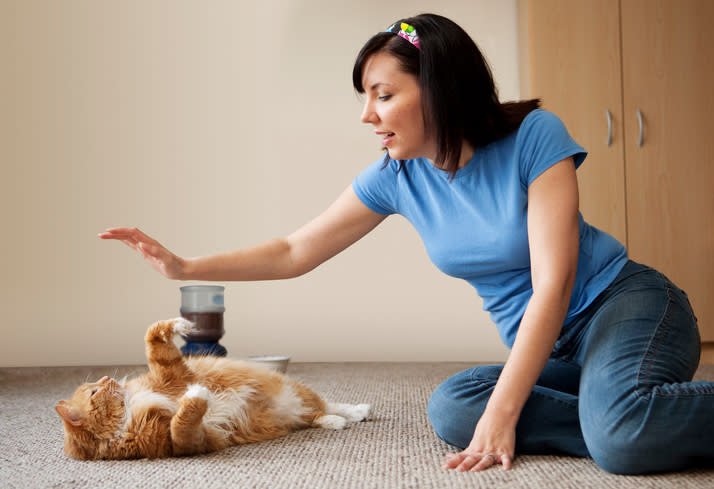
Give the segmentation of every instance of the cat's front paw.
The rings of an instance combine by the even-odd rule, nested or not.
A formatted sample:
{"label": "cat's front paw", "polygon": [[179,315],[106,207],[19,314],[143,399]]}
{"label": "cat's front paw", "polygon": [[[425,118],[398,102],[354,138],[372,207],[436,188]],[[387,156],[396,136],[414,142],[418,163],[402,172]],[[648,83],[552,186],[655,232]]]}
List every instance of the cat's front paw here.
{"label": "cat's front paw", "polygon": [[152,324],[148,329],[145,338],[146,342],[150,344],[170,344],[174,334],[174,319],[167,320],[162,320]]}
{"label": "cat's front paw", "polygon": [[185,336],[190,333],[195,331],[196,324],[182,317],[178,317],[173,320],[173,332],[182,336]]}

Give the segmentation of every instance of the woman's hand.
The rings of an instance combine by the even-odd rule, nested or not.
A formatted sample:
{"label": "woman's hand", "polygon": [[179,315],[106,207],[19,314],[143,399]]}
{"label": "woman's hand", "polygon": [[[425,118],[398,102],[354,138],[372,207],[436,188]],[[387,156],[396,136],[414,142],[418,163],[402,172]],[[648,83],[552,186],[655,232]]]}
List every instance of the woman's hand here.
{"label": "woman's hand", "polygon": [[184,275],[185,261],[172,253],[155,240],[136,228],[111,228],[98,235],[100,239],[112,239],[120,241],[140,253],[147,262],[156,270],[163,275],[170,279],[182,279]]}
{"label": "woman's hand", "polygon": [[485,412],[476,426],[473,438],[468,447],[461,452],[447,455],[447,460],[441,468],[448,469],[454,469],[460,472],[467,471],[479,471],[487,469],[494,465],[501,464],[504,470],[510,470],[515,450],[515,428],[502,420],[492,419]]}

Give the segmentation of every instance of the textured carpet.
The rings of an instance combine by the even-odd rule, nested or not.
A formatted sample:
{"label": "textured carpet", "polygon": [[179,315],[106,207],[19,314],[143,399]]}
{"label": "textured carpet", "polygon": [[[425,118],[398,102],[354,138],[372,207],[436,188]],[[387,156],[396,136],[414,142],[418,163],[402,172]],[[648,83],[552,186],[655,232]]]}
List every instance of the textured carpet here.
{"label": "textured carpet", "polygon": [[[598,489],[603,488],[714,488],[714,470],[691,470],[679,473],[631,477],[610,475],[602,471],[589,459],[549,456],[523,456],[516,459],[513,470],[491,469],[481,473],[457,473],[439,469],[445,454],[454,450],[434,436],[427,421],[426,404],[433,388],[450,375],[470,366],[456,363],[386,363],[290,364],[288,373],[312,387],[328,400],[356,403],[370,402],[373,406],[372,418],[341,432],[309,429],[273,441],[236,447],[204,456],[155,460],[84,462],[69,459],[62,453],[62,430],[60,421],[53,408],[57,400],[68,397],[79,383],[106,375],[120,376],[143,373],[144,367],[0,369],[0,488],[179,488],[293,488],[316,489],[356,488],[548,488]],[[714,365],[700,368],[696,378],[714,379]]]}

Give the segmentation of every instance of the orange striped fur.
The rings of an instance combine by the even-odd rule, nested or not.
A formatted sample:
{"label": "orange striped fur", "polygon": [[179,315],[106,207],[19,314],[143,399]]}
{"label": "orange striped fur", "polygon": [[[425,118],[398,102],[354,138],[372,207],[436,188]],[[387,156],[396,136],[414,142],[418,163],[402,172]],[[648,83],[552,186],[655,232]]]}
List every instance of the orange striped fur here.
{"label": "orange striped fur", "polygon": [[183,357],[173,341],[174,333],[186,334],[194,325],[181,317],[172,320],[160,321],[150,326],[145,337],[149,372],[126,382],[105,377],[96,382],[81,385],[70,399],[60,401],[55,408],[64,423],[64,451],[71,457],[88,460],[101,459],[153,458],[195,454],[215,451],[232,445],[272,439],[306,427],[342,429],[347,423],[366,419],[370,405],[327,404],[312,390],[282,374],[252,363],[216,357]]}

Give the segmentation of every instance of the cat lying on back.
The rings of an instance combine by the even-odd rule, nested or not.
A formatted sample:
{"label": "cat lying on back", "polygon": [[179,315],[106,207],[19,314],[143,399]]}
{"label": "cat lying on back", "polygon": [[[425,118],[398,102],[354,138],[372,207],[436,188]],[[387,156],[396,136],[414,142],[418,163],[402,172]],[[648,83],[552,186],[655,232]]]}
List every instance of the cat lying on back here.
{"label": "cat lying on back", "polygon": [[241,361],[215,357],[183,357],[173,341],[174,333],[187,334],[194,325],[182,318],[157,322],[148,328],[145,338],[149,372],[132,380],[119,382],[108,377],[80,386],[69,401],[60,401],[55,408],[65,424],[64,450],[67,455],[80,459],[104,459],[153,458],[195,454],[215,451],[232,445],[272,439],[305,427],[319,427],[340,430],[348,423],[366,419],[370,405],[327,404],[314,392],[305,386],[265,367]]}

